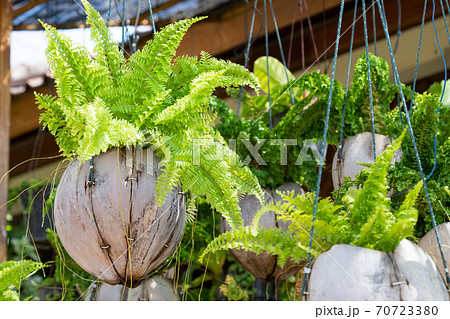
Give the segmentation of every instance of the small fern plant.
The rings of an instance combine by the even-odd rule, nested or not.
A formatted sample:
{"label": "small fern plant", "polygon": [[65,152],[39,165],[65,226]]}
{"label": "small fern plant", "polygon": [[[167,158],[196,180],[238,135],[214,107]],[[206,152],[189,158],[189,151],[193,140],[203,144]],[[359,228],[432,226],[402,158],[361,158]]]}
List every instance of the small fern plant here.
{"label": "small fern plant", "polygon": [[[68,159],[76,157],[82,162],[111,148],[138,145],[157,148],[157,154],[161,157],[162,173],[156,184],[157,204],[162,204],[167,193],[180,182],[185,192],[189,189],[193,197],[204,196],[213,207],[222,213],[229,223],[234,226],[241,224],[238,202],[239,195],[243,193],[254,193],[262,200],[262,192],[257,181],[248,168],[235,159],[235,154],[230,150],[221,136],[213,128],[216,116],[209,106],[214,88],[247,85],[258,91],[259,83],[255,76],[240,65],[216,59],[203,52],[199,58],[186,56],[174,57],[179,44],[190,26],[203,18],[196,18],[179,21],[163,28],[143,48],[127,58],[112,39],[111,34],[100,14],[85,0],[81,0],[86,9],[88,23],[91,27],[91,38],[95,44],[93,56],[83,47],[75,44],[48,24],[43,23],[48,41],[46,52],[47,59],[55,78],[57,97],[35,93],[38,107],[43,110],[40,120],[55,137],[63,156]],[[213,141],[200,146],[199,157],[193,156],[198,148],[197,140]]]}
{"label": "small fern plant", "polygon": [[[277,262],[282,268],[288,259],[298,262],[306,258],[308,253],[316,256],[333,245],[338,244],[347,244],[374,249],[385,252],[391,252],[403,238],[412,236],[418,213],[414,206],[415,200],[421,188],[421,181],[417,184],[413,190],[409,192],[400,208],[393,211],[390,206],[390,200],[387,196],[387,174],[391,159],[398,148],[404,133],[380,155],[371,167],[366,180],[360,189],[353,188],[348,190],[343,198],[342,205],[337,204],[329,198],[320,199],[317,208],[316,219],[313,223],[315,193],[294,196],[294,193],[281,194],[284,202],[280,204],[271,203],[264,205],[254,218],[250,226],[235,229],[220,235],[211,242],[202,254],[201,259],[208,254],[221,250],[238,249],[254,252],[258,254],[264,251],[278,256]],[[278,228],[268,229],[259,226],[259,220],[263,214],[270,211],[276,212],[278,220],[291,221],[288,231],[284,231]],[[313,246],[309,249],[310,231],[314,224]]]}
{"label": "small fern plant", "polygon": [[21,260],[19,261],[9,261],[0,263],[0,301],[19,301],[20,299],[19,293],[15,288],[20,288],[20,282],[24,279],[28,277],[40,269],[44,268],[46,266],[44,264],[30,260]]}

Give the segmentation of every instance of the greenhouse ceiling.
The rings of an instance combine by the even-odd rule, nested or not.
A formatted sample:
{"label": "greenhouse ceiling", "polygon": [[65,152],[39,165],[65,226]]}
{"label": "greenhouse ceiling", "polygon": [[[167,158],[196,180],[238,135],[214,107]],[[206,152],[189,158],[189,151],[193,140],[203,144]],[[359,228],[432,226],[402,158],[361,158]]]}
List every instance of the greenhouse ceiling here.
{"label": "greenhouse ceiling", "polygon": [[[82,6],[80,0],[13,0],[13,26],[14,30],[23,30],[40,29],[40,25],[38,19],[44,20],[48,23],[56,26],[60,28],[75,28],[83,26],[85,22],[85,14]],[[151,4],[155,20],[158,25],[164,25],[174,19],[187,18],[202,14],[206,14],[212,10],[216,10],[223,5],[227,5],[242,1],[229,0],[150,0],[129,0],[125,2],[125,14],[126,18],[129,22],[134,23],[137,16],[140,23],[146,24],[150,24],[149,3]],[[123,1],[115,0],[108,1],[104,0],[91,0],[90,2],[102,15],[105,20],[108,18],[108,12],[110,16],[111,25],[121,25],[122,21]],[[108,8],[111,3],[111,9]]]}

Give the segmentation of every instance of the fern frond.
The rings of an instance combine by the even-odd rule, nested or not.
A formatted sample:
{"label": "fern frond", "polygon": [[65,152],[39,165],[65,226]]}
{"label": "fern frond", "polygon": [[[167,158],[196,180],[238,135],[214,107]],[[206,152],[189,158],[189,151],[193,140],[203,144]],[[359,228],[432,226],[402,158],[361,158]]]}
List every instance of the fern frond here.
{"label": "fern frond", "polygon": [[19,300],[19,296],[18,292],[11,290],[14,288],[18,288],[22,280],[28,277],[40,269],[46,267],[44,264],[30,260],[22,260],[18,261],[7,261],[0,264],[0,301],[4,301],[8,300],[11,301],[15,300]]}
{"label": "fern frond", "polygon": [[358,228],[365,224],[368,218],[369,211],[368,208],[376,210],[382,210],[386,212],[391,211],[389,206],[390,200],[386,197],[387,193],[387,173],[392,158],[394,154],[399,148],[406,131],[404,131],[401,136],[380,155],[370,169],[368,178],[364,183],[363,187],[356,197],[352,209],[351,223]]}
{"label": "fern frond", "polygon": [[101,17],[98,11],[94,10],[93,8],[87,0],[81,0],[86,10],[87,16],[87,21],[90,25],[91,38],[95,45],[94,51],[96,54],[96,60],[103,66],[107,68],[112,75],[112,77],[114,84],[118,83],[123,72],[121,66],[124,62],[123,54],[119,47],[112,39],[112,34],[107,27],[105,22]]}

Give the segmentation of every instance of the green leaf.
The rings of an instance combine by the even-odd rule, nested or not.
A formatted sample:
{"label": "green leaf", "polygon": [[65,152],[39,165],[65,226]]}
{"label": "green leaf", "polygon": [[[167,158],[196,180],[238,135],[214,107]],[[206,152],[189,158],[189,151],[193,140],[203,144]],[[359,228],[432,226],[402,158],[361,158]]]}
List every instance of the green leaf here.
{"label": "green leaf", "polygon": [[261,89],[265,92],[268,92],[268,82],[270,82],[270,88],[271,90],[276,86],[285,84],[290,81],[295,79],[295,77],[280,61],[273,57],[268,57],[269,64],[269,68],[267,70],[267,57],[264,56],[257,59],[254,64],[254,74],[258,79],[261,85]]}

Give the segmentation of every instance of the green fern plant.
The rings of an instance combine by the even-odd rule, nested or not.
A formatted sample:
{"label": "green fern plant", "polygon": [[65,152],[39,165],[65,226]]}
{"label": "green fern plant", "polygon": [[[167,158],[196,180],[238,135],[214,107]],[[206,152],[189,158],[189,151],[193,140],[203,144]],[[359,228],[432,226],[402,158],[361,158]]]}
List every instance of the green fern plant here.
{"label": "green fern plant", "polygon": [[[255,74],[263,85],[262,90],[267,93],[269,87],[266,83],[270,82],[271,110],[273,130],[270,129],[269,108],[269,98],[267,94],[255,96],[235,88],[231,88],[226,91],[235,99],[241,99],[242,111],[240,119],[226,106],[216,105],[222,122],[215,127],[227,139],[236,139],[236,150],[242,160],[251,155],[241,141],[247,139],[253,144],[266,140],[258,152],[268,165],[257,165],[256,160],[250,161],[250,168],[257,177],[263,187],[274,188],[286,182],[294,182],[311,189],[315,188],[317,181],[317,163],[313,161],[305,161],[300,165],[295,164],[307,139],[317,141],[322,139],[331,81],[330,77],[316,71],[304,74],[296,79],[279,61],[272,57],[268,57],[270,74],[267,74],[266,56],[255,60],[254,69]],[[390,83],[388,63],[381,58],[369,53],[374,112],[375,132],[392,137],[399,137],[403,128],[397,109],[390,111],[390,104],[394,99],[398,89],[395,84]],[[366,56],[364,52],[355,63],[353,81],[347,96],[347,104],[342,137],[347,138],[362,132],[371,130],[371,120]],[[340,136],[345,92],[342,84],[335,80],[332,95],[327,142],[333,145],[338,145]],[[299,144],[287,146],[287,165],[280,165],[280,149],[278,145],[270,145],[270,139],[295,139]],[[409,92],[405,86],[404,92]]]}
{"label": "green fern plant", "polygon": [[24,279],[30,276],[37,271],[42,268],[47,267],[44,264],[30,260],[21,260],[19,261],[9,261],[0,263],[0,301],[16,301],[20,300],[19,293],[14,289],[20,287],[20,282]]}
{"label": "green fern plant", "polygon": [[[424,94],[415,93],[411,121],[417,147],[425,177],[429,176],[427,182],[428,191],[437,224],[443,223],[449,220],[447,212],[450,207],[450,200],[447,195],[444,188],[450,184],[450,174],[450,141],[449,137],[445,136],[449,124],[447,116],[442,117],[437,112],[438,107],[445,109],[444,104],[439,102],[439,96],[425,92]],[[392,167],[389,173],[389,184],[392,188],[394,193],[392,201],[394,207],[400,207],[401,203],[405,198],[407,190],[414,186],[421,178],[413,145],[409,134],[405,139],[402,148],[402,159]],[[416,206],[419,211],[419,216],[415,231],[415,236],[422,237],[434,226],[430,213],[425,191],[421,190],[416,201]],[[436,158],[435,155],[435,140],[436,142]],[[435,167],[435,157],[437,162]]]}
{"label": "green fern plant", "polygon": [[[252,156],[242,141],[247,139],[253,145],[259,142],[263,143],[258,152],[266,164],[260,165],[254,159],[250,163],[250,168],[257,177],[263,187],[274,188],[286,182],[294,182],[311,189],[315,186],[317,179],[317,163],[313,160],[305,161],[298,165],[297,161],[307,139],[317,142],[323,135],[325,117],[331,80],[329,76],[315,72],[307,73],[297,79],[291,75],[290,81],[286,81],[285,70],[282,63],[269,56],[271,72],[270,76],[273,126],[271,131],[268,113],[268,95],[252,96],[244,91],[242,95],[242,117],[238,118],[227,106],[218,105],[217,108],[222,122],[215,127],[227,139],[235,139],[238,153],[241,159]],[[333,92],[331,117],[336,125],[341,117],[344,92],[340,83],[335,82]],[[297,141],[296,145],[289,144],[287,148],[287,165],[280,165],[280,145],[271,143],[275,140],[286,140],[291,139]],[[265,70],[265,57],[257,60],[254,68],[260,82],[266,84],[263,89],[267,91],[267,74]],[[329,129],[329,135],[333,142],[337,143],[335,132],[340,128],[332,124]],[[227,92],[233,97],[238,99],[240,95],[240,90],[231,88]]]}
{"label": "green fern plant", "polygon": [[[237,161],[227,161],[235,156],[218,133],[212,129],[216,115],[208,106],[215,88],[246,85],[258,90],[259,84],[255,76],[240,65],[216,59],[203,52],[199,58],[184,56],[174,58],[177,47],[190,26],[203,18],[196,18],[183,20],[167,26],[155,34],[153,39],[127,59],[112,39],[111,34],[100,15],[86,0],[81,0],[87,11],[87,21],[91,26],[91,38],[95,44],[93,57],[85,48],[77,45],[47,24],[43,23],[48,41],[46,55],[56,82],[57,97],[35,93],[38,107],[43,110],[40,120],[55,137],[61,152],[68,159],[77,158],[84,161],[111,148],[138,145],[157,147],[157,154],[162,158],[163,172],[157,183],[157,202],[161,205],[167,192],[180,183],[185,191],[189,190],[194,197],[205,196],[210,204],[224,215],[230,225],[237,226],[241,224],[238,202],[239,195],[243,193],[254,193],[262,200],[262,192],[257,181],[248,168]],[[201,147],[199,162],[195,162],[196,140],[214,141],[211,145]]]}
{"label": "green fern plant", "polygon": [[[207,254],[221,250],[234,249],[240,249],[260,253],[264,251],[278,256],[278,264],[282,267],[289,258],[298,263],[310,253],[314,256],[336,244],[347,244],[364,247],[386,252],[392,252],[402,238],[413,236],[414,226],[417,220],[417,211],[414,207],[415,200],[422,185],[420,181],[408,194],[399,209],[393,210],[390,206],[390,200],[387,196],[387,174],[391,159],[398,148],[403,138],[404,133],[381,154],[370,168],[367,178],[360,189],[352,188],[347,191],[338,205],[329,198],[319,199],[316,218],[313,223],[314,202],[315,194],[311,193],[296,196],[292,193],[280,194],[285,202],[281,204],[272,204],[264,205],[254,218],[251,226],[234,229],[219,236],[212,241],[205,250],[201,258]],[[277,228],[273,229],[266,229],[258,226],[261,215],[272,210],[278,215],[278,220],[291,221],[288,232]],[[313,225],[315,230],[311,250],[309,246],[310,230]]]}

